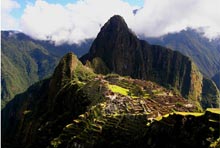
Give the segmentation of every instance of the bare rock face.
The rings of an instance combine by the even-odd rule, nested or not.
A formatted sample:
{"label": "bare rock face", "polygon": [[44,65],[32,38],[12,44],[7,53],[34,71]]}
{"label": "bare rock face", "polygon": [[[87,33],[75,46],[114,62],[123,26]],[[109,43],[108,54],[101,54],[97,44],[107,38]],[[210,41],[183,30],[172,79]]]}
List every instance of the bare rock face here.
{"label": "bare rock face", "polygon": [[64,85],[65,81],[71,80],[73,76],[74,70],[76,69],[77,65],[79,62],[76,56],[71,53],[68,53],[62,58],[55,70],[50,82],[50,89],[51,95],[55,95],[60,88],[61,87]]}
{"label": "bare rock face", "polygon": [[195,101],[198,101],[201,95],[202,87],[202,76],[192,61],[187,57],[178,52],[159,46],[155,45],[151,45],[144,41],[138,39],[136,35],[130,30],[124,20],[121,16],[116,15],[111,18],[102,28],[100,32],[95,40],[92,45],[89,53],[82,57],[81,60],[85,64],[87,60],[91,61],[95,58],[101,58],[111,72],[117,73],[121,75],[128,76],[135,78],[149,80],[156,82],[165,86],[171,86],[175,88],[185,97]]}
{"label": "bare rock face", "polygon": [[[69,53],[61,59],[52,77],[37,83],[29,88],[25,93],[18,95],[10,102],[6,106],[2,111],[2,147],[22,148],[39,147],[57,148],[70,147],[83,147],[87,148],[98,147],[159,147],[163,146],[168,147],[179,147],[182,145],[185,147],[206,147],[211,144],[216,145],[215,143],[219,144],[219,109],[210,110],[205,113],[198,113],[198,108],[193,102],[181,97],[185,96],[198,103],[197,99],[201,94],[202,87],[207,93],[211,93],[213,89],[208,89],[201,85],[202,76],[192,62],[186,57],[177,52],[158,46],[153,46],[139,40],[128,28],[123,19],[119,16],[114,16],[102,29],[94,43],[89,53],[81,59],[90,67],[94,68],[94,71],[102,73],[114,72],[124,75],[131,75],[126,77],[115,74],[99,75],[94,73],[91,69],[85,66],[71,53]],[[180,91],[168,89],[158,84],[169,85]],[[209,103],[208,98],[202,101]],[[202,84],[209,84],[208,80]],[[134,79],[130,77],[139,78]]]}

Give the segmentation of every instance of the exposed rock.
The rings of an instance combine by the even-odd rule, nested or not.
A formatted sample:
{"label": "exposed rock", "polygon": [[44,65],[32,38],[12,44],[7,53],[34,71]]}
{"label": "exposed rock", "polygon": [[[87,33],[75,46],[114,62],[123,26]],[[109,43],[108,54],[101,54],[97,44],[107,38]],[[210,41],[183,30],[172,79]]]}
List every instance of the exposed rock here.
{"label": "exposed rock", "polygon": [[[51,143],[52,140],[60,135],[64,127],[74,119],[74,122],[81,122],[76,118],[81,114],[83,114],[90,117],[84,121],[87,123],[94,122],[94,120],[106,116],[107,120],[116,120],[111,117],[118,114],[121,118],[117,119],[126,124],[127,120],[122,120],[124,114],[131,114],[131,118],[136,124],[145,122],[146,115],[148,115],[149,120],[174,111],[197,111],[196,107],[184,98],[174,92],[149,81],[138,80],[120,76],[115,74],[110,74],[106,76],[96,75],[89,69],[81,64],[72,54],[66,54],[57,67],[52,78],[45,80],[34,85],[26,92],[17,96],[14,100],[10,102],[2,112],[2,133],[3,137],[2,142],[3,147],[20,147],[24,148],[33,147],[44,147],[56,145],[56,140]],[[91,124],[93,131],[99,131],[100,126],[94,124]],[[130,136],[134,136],[133,134],[136,130],[130,132]],[[78,131],[76,128],[71,135]],[[132,125],[130,129],[135,129]],[[111,133],[111,129],[106,131]],[[130,117],[128,117],[129,123],[130,121]],[[125,133],[117,133],[120,135]],[[139,121],[138,118],[143,119]],[[136,136],[139,132],[137,130]],[[94,137],[90,135],[92,139]]]}
{"label": "exposed rock", "polygon": [[202,95],[202,99],[201,102],[203,106],[203,108],[207,107],[212,108],[218,108],[220,103],[220,95],[219,91],[217,87],[213,81],[205,78],[203,80],[203,84],[202,93],[203,91]]}
{"label": "exposed rock", "polygon": [[[198,108],[195,103],[201,95],[201,89],[207,89],[202,84],[202,77],[192,62],[186,57],[177,52],[158,46],[153,46],[138,40],[128,28],[123,19],[119,16],[114,16],[102,29],[92,47],[89,54],[82,58],[83,62],[89,59],[88,66],[94,68],[95,72],[112,71],[126,76],[121,76],[117,74],[112,74],[102,75],[96,74],[89,68],[85,66],[71,53],[67,54],[60,62],[51,78],[37,83],[31,87],[26,92],[15,97],[2,111],[2,147],[14,147],[18,148],[41,147],[86,147],[162,147],[194,147],[205,147],[214,145],[218,145],[219,129],[219,109],[208,109],[205,114],[198,112]],[[176,89],[167,89],[158,84],[168,85],[168,83]],[[181,96],[184,95],[192,100],[188,100]],[[141,79],[134,79],[131,77],[136,77]],[[101,56],[92,57],[97,54]],[[145,80],[153,80],[154,82]],[[164,142],[168,142],[167,146]]]}
{"label": "exposed rock", "polygon": [[201,95],[202,89],[202,76],[192,61],[187,57],[183,55],[176,51],[171,50],[163,47],[154,45],[150,45],[146,42],[138,39],[134,33],[130,30],[122,17],[116,15],[111,18],[102,28],[96,39],[94,41],[88,54],[87,54],[80,59],[85,64],[87,60],[91,61],[96,58],[101,58],[111,72],[126,76],[130,76],[134,78],[149,80],[156,82],[165,86],[171,86],[178,90],[185,97],[198,102]]}

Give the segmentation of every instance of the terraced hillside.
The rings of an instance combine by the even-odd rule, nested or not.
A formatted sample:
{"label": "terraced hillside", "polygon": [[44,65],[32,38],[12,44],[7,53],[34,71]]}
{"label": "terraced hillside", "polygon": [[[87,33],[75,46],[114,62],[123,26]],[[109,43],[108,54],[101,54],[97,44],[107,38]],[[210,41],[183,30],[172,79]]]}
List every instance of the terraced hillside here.
{"label": "terraced hillside", "polygon": [[201,148],[214,147],[218,147],[220,143],[219,132],[220,120],[220,109],[209,109],[204,112],[202,111],[199,103],[203,103],[202,105],[215,107],[218,106],[219,93],[215,85],[209,80],[204,79],[190,59],[177,52],[174,52],[169,49],[158,46],[150,45],[144,41],[140,41],[129,29],[121,16],[114,16],[102,29],[92,46],[90,52],[80,59],[85,62],[85,66],[78,60],[76,55],[68,53],[61,59],[52,76],[33,85],[25,92],[16,96],[13,100],[8,103],[1,113],[2,129],[2,138],[1,140],[3,148],[58,148],[92,148],[115,147],[126,148],[141,147],[159,148],[163,147],[168,148],[197,147]]}
{"label": "terraced hillside", "polygon": [[[182,111],[186,112],[198,110],[196,106],[191,102],[188,101],[172,90],[168,90],[161,86],[149,81],[134,79],[127,77],[123,77],[115,74],[103,75],[98,75],[92,72],[92,70],[82,65],[73,54],[67,54],[60,62],[51,78],[38,83],[29,88],[28,91],[14,98],[14,100],[10,102],[2,112],[2,135],[4,135],[2,141],[3,147],[11,147],[15,146],[22,147],[33,147],[36,145],[39,147],[44,147],[56,145],[56,141],[52,140],[60,135],[64,127],[74,119],[74,123],[81,122],[81,117],[85,120],[86,125],[91,123],[91,127],[98,132],[100,125],[95,125],[95,121],[100,119],[102,121],[107,120],[108,124],[117,123],[121,116],[128,115],[134,117],[134,121],[137,115],[138,116],[152,120],[157,117],[176,111]],[[85,127],[82,127],[83,131],[86,131]],[[72,133],[77,136],[73,133],[78,131],[78,129]],[[81,115],[79,119],[76,118]],[[144,120],[140,122],[146,122]],[[114,118],[116,115],[117,119]]]}
{"label": "terraced hillside", "polygon": [[[199,107],[200,104],[203,108],[214,107],[219,107],[220,94],[214,82],[210,81],[210,83],[203,83],[204,79],[206,79],[199,71],[197,67],[191,60],[189,57],[185,56],[179,52],[161,46],[148,44],[146,41],[141,40],[131,31],[123,18],[119,15],[115,15],[109,19],[101,29],[93,43],[88,53],[79,59],[84,63],[93,68],[96,73],[104,74],[113,72],[119,74],[123,76],[131,76],[132,78],[141,79],[152,81],[157,83],[168,88],[172,87],[181,93],[181,95],[190,100],[196,102]],[[214,102],[211,104],[203,104],[204,101],[200,100],[206,100],[210,94],[207,91],[203,92],[203,87],[213,88],[212,91],[216,93],[212,94]]]}
{"label": "terraced hillside", "polygon": [[185,112],[175,112],[161,116],[160,115],[155,118],[151,118],[148,113],[136,113],[132,114],[128,113],[122,114],[102,114],[99,109],[103,106],[96,106],[89,111],[81,115],[71,123],[65,126],[62,133],[51,141],[51,147],[105,147],[109,148],[116,147],[136,147],[140,148],[153,147],[159,148],[163,147],[167,148],[176,147],[185,147],[216,148],[220,146],[219,130],[220,122],[219,120],[220,116],[220,109],[207,109],[207,111],[203,113]]}

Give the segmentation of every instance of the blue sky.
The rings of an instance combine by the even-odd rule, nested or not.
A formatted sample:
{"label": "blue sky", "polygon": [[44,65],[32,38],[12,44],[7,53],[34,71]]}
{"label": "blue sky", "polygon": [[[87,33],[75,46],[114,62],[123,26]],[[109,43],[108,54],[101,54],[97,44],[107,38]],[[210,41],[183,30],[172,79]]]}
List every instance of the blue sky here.
{"label": "blue sky", "polygon": [[[16,18],[20,18],[22,15],[25,8],[27,4],[34,4],[36,0],[16,0],[17,4],[18,2],[20,6],[20,8],[15,9],[11,11],[11,15],[15,17]],[[76,3],[77,0],[44,0],[47,1],[49,3],[54,4],[58,4],[56,3],[63,5],[65,5],[69,3]],[[144,0],[122,0],[126,2],[127,2],[131,5],[142,7],[144,3]]]}

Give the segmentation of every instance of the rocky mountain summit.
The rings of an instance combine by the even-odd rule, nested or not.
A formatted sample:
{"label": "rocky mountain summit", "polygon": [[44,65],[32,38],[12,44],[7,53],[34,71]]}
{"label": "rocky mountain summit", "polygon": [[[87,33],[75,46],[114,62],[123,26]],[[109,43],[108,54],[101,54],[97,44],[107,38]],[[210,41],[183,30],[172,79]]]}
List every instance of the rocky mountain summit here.
{"label": "rocky mountain summit", "polygon": [[[156,148],[165,147],[169,148],[190,147],[218,147],[220,144],[219,133],[220,119],[220,110],[216,108],[210,108],[205,111],[201,111],[198,99],[200,93],[206,92],[211,93],[214,89],[210,87],[211,80],[203,82],[202,75],[196,70],[196,66],[186,57],[177,52],[158,46],[154,46],[138,39],[128,28],[123,19],[119,16],[113,16],[104,26],[92,46],[89,53],[80,59],[86,64],[84,66],[73,53],[68,53],[61,59],[52,76],[33,85],[25,92],[16,96],[12,101],[10,101],[2,111],[2,148],[37,148],[41,147],[56,148],[62,148],[71,147],[75,148],[118,147],[152,147]],[[215,98],[200,99],[208,106],[216,105]],[[198,89],[206,88],[204,90],[193,90]],[[121,38],[121,34],[126,35]]]}
{"label": "rocky mountain summit", "polygon": [[[154,126],[159,126],[157,131],[158,135],[164,127],[163,122],[176,126],[178,131],[181,126],[185,127],[189,120],[195,120],[194,127],[201,119],[201,122],[212,119],[213,122],[209,121],[208,124],[204,123],[203,130],[208,130],[210,124],[215,131],[211,135],[207,133],[202,137],[199,136],[198,131],[193,131],[194,135],[202,140],[206,137],[212,136],[212,141],[206,141],[204,145],[206,146],[216,141],[216,134],[218,127],[219,109],[216,114],[213,110],[209,111],[211,116],[201,113],[190,113],[193,112],[198,112],[198,108],[192,103],[188,101],[175,92],[167,89],[153,82],[125,77],[116,74],[100,75],[93,73],[91,69],[82,65],[73,54],[70,53],[62,58],[53,75],[51,78],[37,83],[28,89],[28,91],[15,97],[6,107],[2,112],[2,134],[4,135],[2,141],[3,147],[101,147],[109,143],[109,147],[121,145],[121,146],[132,147],[137,142],[140,147],[146,139],[148,141],[147,145],[155,145],[156,141],[155,137],[149,135],[149,131],[154,130]],[[182,120],[186,118],[186,122],[179,126],[176,120],[180,118]],[[169,130],[167,129],[164,134],[168,134]],[[184,141],[185,146],[190,143]],[[124,142],[129,139],[132,141]],[[172,138],[173,134],[168,137]],[[149,138],[152,138],[149,143]]]}
{"label": "rocky mountain summit", "polygon": [[[117,73],[124,76],[130,76],[133,78],[148,80],[158,83],[166,87],[173,87],[179,91],[181,95],[199,104],[203,100],[207,100],[208,93],[202,91],[205,86],[203,83],[203,79],[205,79],[199,71],[195,64],[187,57],[176,51],[156,45],[150,45],[145,41],[139,40],[135,34],[130,30],[122,17],[116,15],[109,19],[109,20],[102,28],[96,39],[94,41],[88,54],[84,55],[81,60],[84,64],[87,63],[87,65],[101,65],[99,66],[92,66],[96,72],[102,73],[106,73],[110,72]],[[208,84],[208,87],[213,87],[216,92],[214,97],[214,101],[209,106],[202,104],[202,107],[217,107],[219,100],[219,92],[217,88],[213,82]],[[105,70],[101,72],[100,67]]]}

